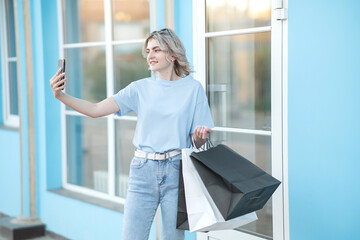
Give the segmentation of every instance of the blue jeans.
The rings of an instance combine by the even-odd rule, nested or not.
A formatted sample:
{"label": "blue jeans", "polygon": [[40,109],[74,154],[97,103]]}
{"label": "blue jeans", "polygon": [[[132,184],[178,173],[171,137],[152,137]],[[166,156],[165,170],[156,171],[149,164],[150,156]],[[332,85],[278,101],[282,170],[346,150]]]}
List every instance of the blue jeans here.
{"label": "blue jeans", "polygon": [[130,167],[129,186],[124,211],[124,220],[123,225],[122,240],[147,240],[156,211],[159,204],[161,208],[162,224],[162,230],[161,239],[166,240],[184,240],[184,231],[176,229],[178,193],[179,169],[181,158],[180,154],[162,161],[134,157],[131,163]]}

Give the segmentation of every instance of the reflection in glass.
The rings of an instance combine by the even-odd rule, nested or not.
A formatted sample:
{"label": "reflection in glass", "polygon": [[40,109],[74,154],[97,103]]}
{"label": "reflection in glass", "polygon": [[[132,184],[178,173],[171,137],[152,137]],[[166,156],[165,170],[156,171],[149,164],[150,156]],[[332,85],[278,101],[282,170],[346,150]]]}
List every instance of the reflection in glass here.
{"label": "reflection in glass", "polygon": [[261,33],[233,36],[219,37],[207,39],[208,65],[208,86],[210,105],[216,126],[263,130],[270,130],[271,126],[271,43],[271,32]]}
{"label": "reflection in glass", "polygon": [[74,116],[66,116],[67,124],[67,174],[68,176],[67,181],[68,183],[96,190],[102,192],[108,192],[108,176],[107,131],[107,119],[94,119],[86,117]]}
{"label": "reflection in glass", "polygon": [[136,121],[123,120],[115,120],[115,134],[116,138],[115,140],[116,162],[116,180],[115,185],[116,189],[115,194],[122,198],[126,198],[126,195],[128,184],[130,165],[132,159],[134,155],[135,148],[132,143],[132,141],[135,131]]}
{"label": "reflection in glass", "polygon": [[[271,174],[271,136],[259,136],[247,134],[233,133],[227,132],[213,131],[210,135],[211,142],[215,145],[221,144],[225,144],[238,153],[255,164],[267,173]],[[256,212],[258,217],[257,221],[250,223],[239,228],[240,230],[249,231],[254,234],[259,234],[272,237],[272,200],[270,199],[264,207],[264,208]]]}
{"label": "reflection in glass", "polygon": [[63,7],[64,35],[64,42],[67,43],[93,42],[100,41],[105,41],[104,13],[104,0],[62,0]]}
{"label": "reflection in glass", "polygon": [[86,48],[73,48],[65,49],[66,67],[66,76],[67,80],[66,85],[66,92],[75,97],[87,100],[93,102],[97,102],[101,101],[106,98],[106,72],[105,47],[88,47]]}
{"label": "reflection in glass", "polygon": [[16,61],[11,61],[13,62],[9,62],[9,81],[10,99],[10,114],[17,115],[19,114],[18,109],[18,94],[17,75],[17,65]]}
{"label": "reflection in glass", "polygon": [[249,160],[268,173],[271,174],[271,136],[266,136],[247,134],[235,133],[229,132],[213,131],[210,135],[211,142],[215,145],[222,144],[226,145],[244,157]]}
{"label": "reflection in glass", "polygon": [[5,1],[6,13],[6,21],[7,37],[8,53],[8,57],[16,57],[16,47],[15,34],[14,15],[14,5],[13,0],[7,0]]}
{"label": "reflection in glass", "polygon": [[113,0],[113,10],[112,14],[113,20],[113,40],[121,40],[138,39],[145,38],[146,34],[150,31],[149,21],[150,22],[149,0],[134,0],[130,1],[126,0]]}
{"label": "reflection in glass", "polygon": [[206,0],[206,32],[210,32],[232,30],[256,27],[271,26],[271,0]]}
{"label": "reflection in glass", "polygon": [[136,44],[132,44],[120,45],[114,46],[114,84],[115,88],[114,90],[116,94],[120,90],[125,87],[133,81],[148,77],[150,76],[150,72],[148,69],[148,65],[146,61],[142,55],[142,44],[138,43],[134,43]]}

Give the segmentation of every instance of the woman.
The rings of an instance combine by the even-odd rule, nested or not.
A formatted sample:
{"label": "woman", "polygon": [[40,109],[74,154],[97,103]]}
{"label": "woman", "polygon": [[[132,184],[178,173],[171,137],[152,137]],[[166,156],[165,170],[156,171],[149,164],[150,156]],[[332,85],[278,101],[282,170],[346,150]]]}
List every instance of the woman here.
{"label": "woman", "polygon": [[129,186],[124,210],[123,239],[128,240],[141,240],[148,239],[150,229],[157,208],[160,203],[162,220],[162,239],[169,240],[184,239],[184,231],[176,229],[178,189],[179,169],[181,157],[181,149],[191,147],[191,140],[198,147],[204,144],[207,137],[213,127],[213,123],[205,93],[200,83],[196,81],[189,75],[191,71],[185,54],[185,50],[179,38],[172,30],[166,28],[151,33],[144,43],[143,53],[146,58],[150,70],[157,74],[151,77],[133,82],[116,94],[98,103],[93,103],[70,96],[61,91],[66,87],[66,78],[59,80],[65,76],[58,71],[50,81],[51,86],[55,97],[69,107],[81,113],[94,118],[116,113],[121,116],[133,111],[137,113],[138,119],[133,143],[136,149],[130,168]]}

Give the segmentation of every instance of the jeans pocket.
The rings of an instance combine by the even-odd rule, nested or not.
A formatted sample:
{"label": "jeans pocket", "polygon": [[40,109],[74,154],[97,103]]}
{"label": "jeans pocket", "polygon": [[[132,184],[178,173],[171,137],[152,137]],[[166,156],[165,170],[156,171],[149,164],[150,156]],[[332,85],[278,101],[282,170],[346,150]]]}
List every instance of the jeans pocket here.
{"label": "jeans pocket", "polygon": [[170,158],[169,161],[172,167],[176,169],[177,170],[181,169],[180,168],[180,165],[181,157],[173,157],[175,158]]}
{"label": "jeans pocket", "polygon": [[146,159],[142,158],[134,157],[131,162],[130,164],[130,168],[133,168],[138,169],[143,167],[146,161]]}

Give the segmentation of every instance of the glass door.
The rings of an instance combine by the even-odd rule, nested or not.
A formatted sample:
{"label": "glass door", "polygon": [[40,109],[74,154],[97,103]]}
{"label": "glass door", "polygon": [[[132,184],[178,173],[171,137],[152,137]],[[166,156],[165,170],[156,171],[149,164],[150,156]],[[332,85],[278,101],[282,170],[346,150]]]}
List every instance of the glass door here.
{"label": "glass door", "polygon": [[[272,0],[203,0],[194,4],[196,26],[194,35],[195,60],[196,74],[195,78],[202,82],[207,92],[210,106],[216,127],[210,137],[214,146],[221,143],[230,147],[282,182],[282,114],[281,107],[282,103],[281,70],[281,31],[272,15]],[[280,186],[277,191],[262,209],[257,212],[258,220],[234,230],[228,231],[216,231],[205,234],[198,234],[198,239],[283,239],[274,236],[281,235],[283,222],[282,211],[282,191]]]}

